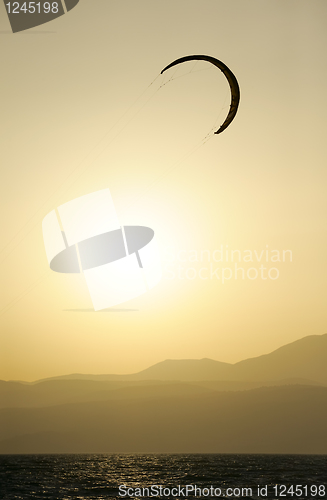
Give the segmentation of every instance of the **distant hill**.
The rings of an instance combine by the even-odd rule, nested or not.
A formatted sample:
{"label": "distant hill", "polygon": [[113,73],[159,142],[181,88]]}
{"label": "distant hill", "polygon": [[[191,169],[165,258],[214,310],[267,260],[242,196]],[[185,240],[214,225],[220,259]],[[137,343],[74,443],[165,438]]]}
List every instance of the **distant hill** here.
{"label": "distant hill", "polygon": [[300,379],[305,380],[309,383],[327,384],[327,334],[319,336],[315,335],[306,337],[279,348],[271,353],[239,362],[235,364],[224,363],[210,359],[192,360],[167,360],[156,364],[138,373],[129,375],[89,375],[75,374],[52,378],[51,380],[73,379],[101,381],[139,381],[150,380],[173,381],[223,381],[264,382],[281,381],[287,379]]}
{"label": "distant hill", "polygon": [[156,396],[165,397],[187,397],[212,392],[248,390],[264,386],[287,385],[315,385],[313,382],[301,379],[290,379],[278,381],[266,382],[209,381],[189,382],[161,381],[103,381],[62,379],[60,380],[50,380],[28,385],[17,382],[6,382],[0,381],[0,408],[23,408],[46,407],[72,403],[76,403],[145,398]]}
{"label": "distant hill", "polygon": [[138,373],[130,375],[69,375],[30,383],[0,381],[0,453],[83,453],[150,452],[247,453],[327,453],[327,335],[307,337],[282,347],[269,354],[231,364],[206,359],[198,360],[166,360]]}
{"label": "distant hill", "polygon": [[0,382],[0,408],[23,408],[44,407],[60,405],[64,404],[129,399],[138,399],[152,397],[156,395],[162,397],[182,397],[210,392],[214,389],[187,383],[151,381],[137,382],[109,382],[82,380],[50,380],[31,385],[27,385],[15,382]]}
{"label": "distant hill", "polygon": [[149,453],[153,452],[170,453],[327,453],[327,387],[295,386],[273,387],[236,392],[220,392],[190,393],[181,397],[180,390],[172,397],[164,386],[151,393],[151,389],[138,397],[71,404],[42,408],[0,409],[0,453],[117,453],[130,452]]}
{"label": "distant hill", "polygon": [[325,384],[327,384],[327,334],[319,336],[318,335],[308,336],[294,342],[281,347],[271,353],[239,362],[234,365],[234,373],[235,379],[250,380],[276,380],[290,378],[302,378],[311,380]]}

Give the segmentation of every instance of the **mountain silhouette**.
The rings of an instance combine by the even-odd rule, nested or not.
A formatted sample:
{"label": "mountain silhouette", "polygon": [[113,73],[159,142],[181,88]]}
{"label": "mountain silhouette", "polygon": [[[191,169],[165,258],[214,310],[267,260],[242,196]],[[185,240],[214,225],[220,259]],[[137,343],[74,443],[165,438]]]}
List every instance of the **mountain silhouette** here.
{"label": "mountain silhouette", "polygon": [[327,384],[327,333],[320,336],[316,335],[308,336],[284,346],[268,354],[238,362],[234,364],[225,363],[205,358],[200,360],[185,359],[181,360],[165,360],[137,373],[128,375],[92,375],[74,374],[51,378],[51,380],[70,379],[105,381],[139,381],[150,380],[173,381],[232,381],[265,382],[301,379],[307,383],[314,383]]}
{"label": "mountain silhouette", "polygon": [[133,375],[83,375],[75,374],[47,379],[31,383],[0,380],[0,453],[118,453],[131,452],[192,453],[327,453],[327,335],[305,337],[265,355],[231,364],[206,359],[198,360],[166,360]]}
{"label": "mountain silhouette", "polygon": [[158,394],[148,397],[62,405],[44,408],[0,409],[0,453],[153,453],[327,453],[327,387],[283,386],[236,392],[213,392],[183,397]]}

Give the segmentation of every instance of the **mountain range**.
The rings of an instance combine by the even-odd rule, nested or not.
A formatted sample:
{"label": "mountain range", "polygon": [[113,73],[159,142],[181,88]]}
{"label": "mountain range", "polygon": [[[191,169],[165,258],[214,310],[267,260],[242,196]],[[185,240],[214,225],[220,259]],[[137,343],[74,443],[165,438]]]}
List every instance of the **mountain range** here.
{"label": "mountain range", "polygon": [[143,381],[147,380],[176,381],[231,381],[254,382],[278,381],[292,379],[300,379],[314,383],[327,384],[327,372],[326,368],[327,350],[327,334],[320,336],[316,335],[308,336],[289,344],[283,346],[271,353],[241,361],[234,364],[225,363],[205,358],[198,360],[166,360],[137,373],[129,375],[91,375],[73,374],[65,376],[54,377],[50,380],[62,380],[73,379],[101,381]]}
{"label": "mountain range", "polygon": [[232,364],[205,359],[199,360],[166,360],[138,373],[129,375],[91,375],[73,374],[29,383],[0,380],[0,453],[150,453],[154,452],[169,453],[327,453],[327,335],[306,337],[284,346],[269,354]]}

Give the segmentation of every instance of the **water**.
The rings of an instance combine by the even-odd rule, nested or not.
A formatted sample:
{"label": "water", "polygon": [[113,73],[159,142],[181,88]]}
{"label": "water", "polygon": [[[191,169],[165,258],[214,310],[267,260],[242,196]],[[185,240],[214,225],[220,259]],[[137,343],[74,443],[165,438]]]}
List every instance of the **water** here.
{"label": "water", "polygon": [[[160,498],[186,498],[186,485],[196,485],[201,491],[197,490],[197,498],[218,498],[219,493],[222,498],[243,498],[258,498],[258,486],[262,488],[267,487],[267,497],[263,489],[260,498],[279,499],[296,498],[326,498],[327,480],[327,456],[317,455],[218,455],[214,454],[154,455],[87,455],[0,455],[0,500],[36,500],[40,499],[63,500],[77,499],[86,500],[120,499],[125,498],[142,498],[142,492],[134,489],[157,485],[156,494],[162,488]],[[293,486],[295,491],[284,492],[285,487],[275,485]],[[122,496],[127,488],[132,488],[129,496]],[[189,491],[188,497],[194,500],[194,492]],[[252,493],[244,490],[242,495],[242,488],[252,488]],[[240,488],[232,492],[226,488]],[[296,485],[302,485],[301,489],[295,490]],[[125,490],[118,488],[125,484]]]}

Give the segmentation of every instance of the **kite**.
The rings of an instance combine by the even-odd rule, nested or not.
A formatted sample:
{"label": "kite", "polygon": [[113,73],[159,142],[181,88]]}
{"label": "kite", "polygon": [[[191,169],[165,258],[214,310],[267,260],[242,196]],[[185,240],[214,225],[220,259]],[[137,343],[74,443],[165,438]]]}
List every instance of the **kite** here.
{"label": "kite", "polygon": [[225,130],[228,127],[235,117],[237,112],[240,100],[240,91],[239,86],[237,80],[235,76],[232,72],[224,63],[217,59],[213,57],[204,55],[190,55],[178,59],[174,61],[164,68],[161,72],[162,74],[167,70],[178,64],[189,61],[198,60],[202,60],[207,61],[219,68],[223,73],[226,77],[229,83],[231,91],[231,102],[229,112],[225,120],[218,130],[214,134],[219,134]]}

